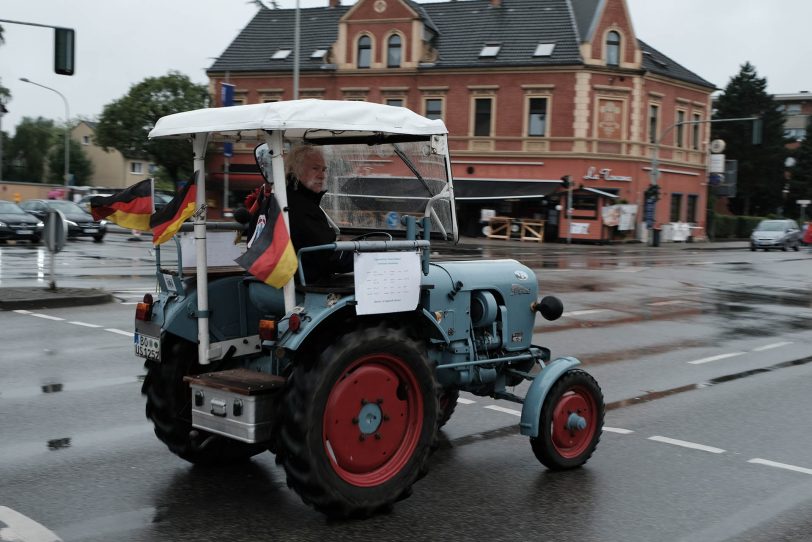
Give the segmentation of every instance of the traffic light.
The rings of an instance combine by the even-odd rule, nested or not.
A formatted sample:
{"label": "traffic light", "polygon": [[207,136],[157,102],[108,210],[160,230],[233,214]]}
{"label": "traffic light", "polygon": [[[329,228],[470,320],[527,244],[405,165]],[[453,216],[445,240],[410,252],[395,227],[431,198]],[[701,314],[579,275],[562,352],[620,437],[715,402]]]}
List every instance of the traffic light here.
{"label": "traffic light", "polygon": [[562,188],[567,189],[569,188],[571,184],[570,179],[571,179],[570,175],[565,175],[561,177],[562,184]]}
{"label": "traffic light", "polygon": [[54,34],[54,69],[55,73],[63,75],[73,75],[75,67],[75,31],[72,29],[56,27]]}
{"label": "traffic light", "polygon": [[646,189],[645,194],[646,199],[650,199],[656,202],[660,199],[660,185],[651,185]]}

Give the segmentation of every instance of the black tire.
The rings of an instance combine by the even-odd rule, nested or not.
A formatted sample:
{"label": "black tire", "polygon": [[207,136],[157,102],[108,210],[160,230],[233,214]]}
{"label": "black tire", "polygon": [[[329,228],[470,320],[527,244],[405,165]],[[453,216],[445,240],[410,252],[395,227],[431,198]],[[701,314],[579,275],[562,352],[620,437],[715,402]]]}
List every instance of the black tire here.
{"label": "black tire", "polygon": [[[550,470],[565,470],[582,466],[592,455],[601,437],[605,411],[605,407],[601,390],[596,381],[587,372],[577,369],[571,369],[562,375],[550,390],[544,401],[541,411],[538,437],[529,439],[536,458]],[[566,422],[573,412],[582,417],[586,423],[585,428],[578,430],[567,429]]]}
{"label": "black tire", "polygon": [[93,240],[95,243],[99,243],[103,242],[104,235],[103,234],[101,235],[97,235],[93,236]]}
{"label": "black tire", "polygon": [[153,422],[156,436],[174,453],[190,463],[207,466],[226,465],[244,461],[266,449],[264,446],[248,444],[225,437],[217,436],[203,430],[193,428],[191,424],[191,389],[183,380],[184,376],[220,370],[212,365],[202,366],[197,363],[197,348],[195,344],[178,339],[169,339],[162,346],[163,358],[160,362],[149,360],[145,363],[147,373],[142,386],[142,392],[146,397],[146,417]]}
{"label": "black tire", "polygon": [[800,242],[796,242],[793,246],[793,250],[797,252],[798,251],[800,250]]}
{"label": "black tire", "polygon": [[756,247],[752,245],[750,247],[751,252],[752,251],[756,251]]}
{"label": "black tire", "polygon": [[285,467],[288,486],[297,492],[305,503],[332,518],[365,517],[390,508],[397,501],[410,496],[412,484],[427,473],[429,455],[438,434],[439,409],[438,402],[439,388],[422,343],[407,336],[406,330],[384,323],[374,327],[362,327],[345,334],[317,355],[298,360],[290,380],[285,401],[285,415],[278,445],[277,462]]}
{"label": "black tire", "polygon": [[782,251],[786,252],[788,249],[787,243],[786,242],[782,244],[780,248],[781,248]]}
{"label": "black tire", "polygon": [[30,239],[30,243],[34,245],[36,245],[40,244],[41,240],[41,237],[37,235],[38,236],[34,236]]}
{"label": "black tire", "polygon": [[441,392],[439,398],[440,417],[439,424],[440,429],[449,421],[455,410],[457,405],[457,401],[459,397],[459,390],[455,388],[444,388]]}

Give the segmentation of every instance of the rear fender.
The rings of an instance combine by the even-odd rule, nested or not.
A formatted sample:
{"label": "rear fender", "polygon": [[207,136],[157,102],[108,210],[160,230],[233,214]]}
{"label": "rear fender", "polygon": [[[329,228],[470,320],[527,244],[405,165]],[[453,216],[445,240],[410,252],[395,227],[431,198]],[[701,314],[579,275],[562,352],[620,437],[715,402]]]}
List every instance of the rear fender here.
{"label": "rear fender", "polygon": [[541,410],[548,392],[561,376],[569,370],[581,364],[577,358],[571,357],[562,357],[549,362],[545,367],[534,379],[531,383],[525,398],[521,414],[520,429],[521,434],[533,438],[538,437]]}

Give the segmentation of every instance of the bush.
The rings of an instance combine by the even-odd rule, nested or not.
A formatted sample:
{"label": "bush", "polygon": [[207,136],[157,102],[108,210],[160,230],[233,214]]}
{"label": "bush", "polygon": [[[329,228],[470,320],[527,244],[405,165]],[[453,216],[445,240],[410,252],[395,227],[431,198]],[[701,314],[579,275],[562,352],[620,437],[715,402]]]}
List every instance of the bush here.
{"label": "bush", "polygon": [[714,214],[713,219],[715,227],[714,235],[714,239],[718,240],[725,239],[737,239],[748,238],[757,225],[765,217],[743,216],[735,216]]}

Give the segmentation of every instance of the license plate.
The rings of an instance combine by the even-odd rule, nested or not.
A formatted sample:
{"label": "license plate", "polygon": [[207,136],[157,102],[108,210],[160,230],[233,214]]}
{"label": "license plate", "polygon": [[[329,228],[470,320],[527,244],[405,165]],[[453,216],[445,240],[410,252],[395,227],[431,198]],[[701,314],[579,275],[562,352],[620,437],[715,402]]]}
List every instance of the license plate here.
{"label": "license plate", "polygon": [[33,231],[31,230],[20,229],[22,230],[17,230],[17,234],[20,235],[29,235],[33,234]]}
{"label": "license plate", "polygon": [[98,233],[98,228],[86,228],[82,231],[84,231],[84,233]]}
{"label": "license plate", "polygon": [[141,334],[136,332],[134,335],[134,346],[136,355],[147,359],[160,360],[160,340],[157,338]]}

